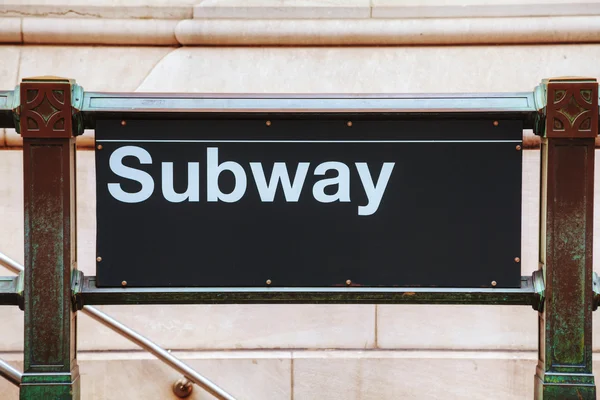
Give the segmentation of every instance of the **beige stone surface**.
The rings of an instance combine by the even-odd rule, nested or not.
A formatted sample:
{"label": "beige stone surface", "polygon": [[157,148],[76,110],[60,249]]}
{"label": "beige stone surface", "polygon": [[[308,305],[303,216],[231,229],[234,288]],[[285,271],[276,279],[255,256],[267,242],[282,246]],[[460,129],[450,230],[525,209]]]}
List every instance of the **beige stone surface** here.
{"label": "beige stone surface", "polygon": [[175,49],[166,47],[116,47],[107,46],[103,47],[91,46],[24,46],[20,48],[21,56],[18,65],[18,80],[25,77],[45,75],[53,75],[66,77],[74,79],[88,91],[134,91],[144,79],[162,59]]}
{"label": "beige stone surface", "polygon": [[[146,353],[79,353],[79,360],[81,379],[81,398],[86,400],[90,399],[105,400],[139,399],[155,400],[178,399],[172,392],[171,385],[183,376]],[[180,359],[238,399],[274,400],[281,399],[291,399],[291,352],[272,351],[268,352],[247,351],[236,352],[174,353]],[[0,377],[0,395],[3,400],[18,400],[18,389]],[[216,399],[198,386],[195,386],[192,395],[186,399],[197,400]],[[4,359],[16,368],[22,371],[22,362],[16,361],[13,354],[0,354],[0,358]]]}
{"label": "beige stone surface", "polygon": [[171,46],[178,45],[174,32],[178,21],[163,19],[164,20],[152,19],[139,20],[129,19],[79,19],[57,18],[22,18],[22,33],[24,43],[33,44],[79,44],[84,43],[90,45],[138,45]]}
{"label": "beige stone surface", "polygon": [[451,400],[455,399],[518,400],[533,398],[533,376],[535,372],[535,357],[533,353],[486,353],[464,352],[459,353],[443,352],[372,352],[350,353],[337,352],[325,353],[304,352],[294,354],[294,400],[331,399],[357,400],[376,399],[438,399]]}
{"label": "beige stone surface", "polygon": [[[67,77],[75,80],[87,90],[92,91],[135,91],[143,80],[164,57],[175,49],[167,47],[106,47],[84,46],[0,46],[0,89],[10,89],[15,87],[21,79],[33,76],[51,75]],[[12,129],[6,129],[6,146],[13,147],[22,147],[22,138]],[[92,145],[92,131],[87,130],[83,137],[78,139],[78,144],[89,147]]]}
{"label": "beige stone surface", "polygon": [[372,18],[445,18],[468,17],[512,17],[578,15],[596,15],[600,13],[600,4],[599,0],[585,1],[561,0],[529,0],[523,1],[513,0],[379,0],[372,0]]}
{"label": "beige stone surface", "polygon": [[[342,400],[401,399],[462,400],[466,399],[517,400],[533,398],[533,377],[535,372],[536,354],[532,352],[373,351],[295,351],[291,352],[275,351],[236,351],[232,352],[173,352],[177,356],[239,399],[282,400],[308,400],[321,399]],[[120,400],[125,398],[155,400],[176,399],[170,391],[170,385],[181,376],[147,354],[135,352],[79,353],[83,400]],[[0,392],[3,400],[18,400],[18,389],[0,378]],[[1,357],[21,371],[20,355],[0,353]],[[214,399],[199,387],[195,387],[191,399]],[[594,370],[600,370],[598,356],[594,355]]]}
{"label": "beige stone surface", "polygon": [[194,6],[194,18],[232,18],[255,19],[337,19],[370,18],[371,13],[370,0],[257,0],[253,1],[241,0],[205,0]]}
{"label": "beige stone surface", "polygon": [[527,17],[527,24],[522,17],[508,18],[386,18],[352,18],[334,19],[301,18],[293,13],[300,13],[305,8],[280,9],[284,16],[278,17],[272,12],[259,19],[241,18],[241,15],[253,14],[252,9],[245,11],[234,7],[224,8],[240,15],[240,18],[203,18],[175,20],[149,18],[131,19],[39,18],[5,19],[9,22],[0,33],[0,42],[12,43],[20,37],[18,41],[27,44],[48,44],[165,45],[230,45],[325,46],[442,45],[487,44],[593,43],[600,41],[600,15]]}
{"label": "beige stone surface", "polygon": [[[246,349],[327,348],[373,348],[375,343],[375,305],[214,305],[212,306],[104,306],[99,308],[168,349]],[[136,346],[126,341],[94,321],[84,316],[79,323],[79,337],[80,349],[135,349]]]}
{"label": "beige stone surface", "polygon": [[21,30],[21,20],[18,18],[4,18],[0,12],[0,43],[19,43],[22,41]]}
{"label": "beige stone surface", "polygon": [[85,0],[62,0],[58,1],[44,0],[5,0],[0,5],[0,16],[15,17],[76,18],[114,18],[121,19],[125,18],[132,19],[184,19],[192,17],[192,6],[200,0],[95,0],[91,1]]}
{"label": "beige stone surface", "polygon": [[530,307],[522,306],[462,306],[440,305],[436,306],[410,305],[378,305],[377,316],[377,346],[382,349],[441,349],[460,350],[464,349],[479,350],[537,350],[537,335],[538,313]]}
{"label": "beige stone surface", "polygon": [[15,129],[11,128],[7,128],[4,135],[5,143],[4,142],[5,147],[18,149],[22,148],[23,143],[22,140],[21,136],[17,133]]}
{"label": "beige stone surface", "polygon": [[139,86],[140,91],[178,92],[285,93],[422,93],[531,91],[543,78],[570,75],[600,77],[600,45],[558,45],[554,46],[448,46],[410,47],[302,48],[235,48],[221,47],[181,48],[171,53],[160,62]]}
{"label": "beige stone surface", "polygon": [[[24,220],[23,204],[22,163],[22,151],[2,150],[0,154],[0,251],[19,262],[23,263],[24,232],[23,228]],[[9,318],[11,322],[8,326],[20,326],[16,319],[21,318],[14,312],[13,307],[0,307],[0,320],[4,321]],[[22,342],[22,335],[10,329],[0,342],[0,348],[7,344],[11,345]],[[0,276],[14,275],[0,266]]]}
{"label": "beige stone surface", "polygon": [[551,43],[583,43],[600,41],[600,16],[568,16],[564,17],[528,17],[525,24],[523,18],[473,18],[367,19],[324,20],[308,19],[281,20],[205,19],[183,20],[176,27],[176,39],[183,45],[273,45],[284,46],[288,45],[323,46],[351,45],[355,46],[412,45],[504,44]]}
{"label": "beige stone surface", "polygon": [[0,84],[1,90],[9,90],[14,89],[18,81],[17,78],[18,77],[19,61],[21,50],[21,46],[11,45],[2,45],[0,48]]}

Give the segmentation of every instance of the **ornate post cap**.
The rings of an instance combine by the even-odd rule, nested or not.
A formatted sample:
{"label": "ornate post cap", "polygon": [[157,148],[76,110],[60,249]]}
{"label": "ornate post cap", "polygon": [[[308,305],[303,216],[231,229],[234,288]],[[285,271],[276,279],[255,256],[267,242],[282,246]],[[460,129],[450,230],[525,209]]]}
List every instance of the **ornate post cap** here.
{"label": "ornate post cap", "polygon": [[18,121],[15,125],[19,133],[25,138],[68,138],[83,133],[83,126],[79,108],[73,107],[82,103],[83,99],[83,90],[71,79],[52,76],[41,76],[37,77],[24,78],[16,91],[19,96],[17,109],[14,114],[18,116]]}
{"label": "ornate post cap", "polygon": [[598,83],[595,78],[577,77],[557,77],[543,80],[541,86],[545,96],[545,120],[543,136],[549,138],[595,138],[598,134]]}

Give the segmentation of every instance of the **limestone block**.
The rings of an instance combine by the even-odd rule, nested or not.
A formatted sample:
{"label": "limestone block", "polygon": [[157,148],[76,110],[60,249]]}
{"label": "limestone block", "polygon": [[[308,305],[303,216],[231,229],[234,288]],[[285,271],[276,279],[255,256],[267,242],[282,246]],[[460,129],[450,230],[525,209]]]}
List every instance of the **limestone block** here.
{"label": "limestone block", "polygon": [[21,28],[21,20],[18,18],[4,18],[0,11],[0,43],[19,43],[22,41]]}
{"label": "limestone block", "polygon": [[192,6],[198,0],[131,0],[95,0],[91,1],[81,0],[63,0],[59,1],[41,0],[8,0],[0,4],[0,16],[23,17],[68,18],[83,18],[90,19],[94,18],[139,19],[184,19],[192,17]]}
{"label": "limestone block", "polygon": [[[375,341],[375,305],[215,305],[193,306],[106,306],[98,307],[129,327],[145,335],[167,349],[275,349],[298,348],[373,348]],[[103,349],[136,349],[137,346],[119,337],[115,334],[84,315],[79,321],[79,346],[80,350]]]}
{"label": "limestone block", "polygon": [[[171,53],[160,61],[139,87],[139,91],[177,92],[258,93],[422,93],[531,91],[544,78],[555,76],[600,76],[600,45],[557,45],[553,46],[455,46],[352,48],[321,47],[293,48],[272,48],[183,47]],[[101,81],[97,79],[92,90],[101,90],[96,87]]]}
{"label": "limestone block", "polygon": [[173,31],[178,22],[174,20],[159,20],[91,19],[45,18],[23,18],[23,42],[29,44],[78,44],[82,43],[100,45],[136,45],[173,46],[178,44]]}
{"label": "limestone block", "polygon": [[[10,90],[14,89],[18,81],[17,79],[19,67],[19,56],[22,50],[22,46],[10,45],[0,46],[0,90]],[[4,29],[2,20],[0,20],[0,32]]]}
{"label": "limestone block", "polygon": [[537,341],[538,313],[529,306],[461,306],[439,305],[435,306],[415,305],[378,305],[377,316],[377,347],[383,349],[447,349],[456,350],[461,349],[482,350],[537,350]]}
{"label": "limestone block", "polygon": [[176,38],[182,45],[215,45],[290,46],[294,45],[311,46],[324,46],[447,45],[475,44],[591,43],[600,41],[600,16],[561,16],[559,17],[528,17],[527,23],[523,23],[523,18],[455,18],[371,19],[328,19],[324,20],[310,19],[277,20],[261,19],[205,19],[183,20],[176,27]]}
{"label": "limestone block", "polygon": [[[81,378],[81,398],[88,400],[106,400],[139,399],[157,400],[178,399],[172,392],[171,385],[183,376],[147,353],[78,353]],[[237,352],[173,353],[179,358],[207,378],[238,399],[274,400],[283,399],[291,399],[291,354],[287,352],[269,351]],[[0,393],[3,400],[18,400],[18,389],[0,377]],[[194,387],[190,400],[206,400],[215,398],[198,386]],[[1,357],[22,372],[22,363],[19,358],[12,354],[0,354]]]}
{"label": "limestone block", "polygon": [[294,352],[294,391],[293,400],[332,399],[357,400],[370,399],[439,399],[450,400],[459,399],[520,400],[533,397],[533,378],[536,362],[535,353],[427,352],[318,352]]}
{"label": "limestone block", "polygon": [[326,1],[310,0],[262,0],[249,2],[245,0],[205,0],[194,6],[194,18],[231,18],[254,19],[338,19],[369,18],[371,13],[370,0],[330,0]]}
{"label": "limestone block", "polygon": [[[2,306],[0,309],[0,320],[2,321],[3,329],[2,340],[0,340],[0,352],[14,352],[12,351],[22,352],[23,348],[24,332],[23,328],[24,324],[24,314],[17,306]],[[0,276],[13,276],[13,274],[0,267]],[[0,384],[3,378],[0,375]],[[22,354],[19,354],[20,359],[22,359]],[[0,389],[0,394],[3,392]],[[0,398],[4,398],[1,395]]]}
{"label": "limestone block", "polygon": [[5,130],[5,136],[4,134],[5,142],[5,147],[18,149],[22,148],[22,137],[18,134],[14,128],[8,128],[6,129]]}
{"label": "limestone block", "polygon": [[162,58],[174,50],[167,47],[125,47],[69,46],[25,46],[20,48],[21,54],[21,59],[18,65],[19,71],[18,81],[23,78],[34,76],[53,75],[74,79],[88,91],[134,91]]}
{"label": "limestone block", "polygon": [[372,0],[372,18],[450,18],[473,17],[516,17],[578,15],[598,15],[600,11],[600,4],[599,0],[585,1],[561,0],[529,0],[523,1],[513,0],[390,0]]}
{"label": "limestone block", "polygon": [[[23,263],[24,239],[23,183],[22,151],[2,150],[0,156],[0,251],[19,262]],[[0,266],[0,274],[4,276],[12,276],[13,274],[8,272]],[[0,313],[4,312],[7,307],[0,307]],[[0,343],[5,341],[4,336]]]}
{"label": "limestone block", "polygon": [[[178,357],[239,399],[284,400],[298,399],[303,400],[323,399],[340,400],[393,399],[437,399],[462,400],[466,398],[500,400],[519,400],[533,397],[533,376],[535,372],[536,354],[532,352],[373,351],[296,351],[292,352],[236,351],[235,352],[173,353]],[[170,385],[181,376],[145,353],[79,353],[79,360],[83,400],[107,400],[127,398],[142,398],[150,400],[176,399],[170,391]],[[18,400],[18,389],[0,378],[0,392],[3,400]],[[0,357],[21,371],[22,367],[20,355],[3,353]],[[214,399],[197,385],[189,399]],[[594,371],[600,370],[600,362],[594,357]]]}

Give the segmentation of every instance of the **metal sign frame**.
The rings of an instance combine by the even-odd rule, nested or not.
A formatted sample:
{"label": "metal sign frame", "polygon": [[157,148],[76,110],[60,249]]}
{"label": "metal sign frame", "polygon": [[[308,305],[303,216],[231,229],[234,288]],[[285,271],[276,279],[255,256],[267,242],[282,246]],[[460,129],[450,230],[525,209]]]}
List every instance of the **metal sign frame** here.
{"label": "metal sign frame", "polygon": [[[0,91],[0,127],[15,127],[23,137],[25,218],[25,272],[18,277],[0,277],[0,305],[18,305],[24,310],[25,322],[24,372],[20,392],[21,399],[53,398],[60,399],[80,399],[76,335],[77,311],[86,305],[117,304],[356,303],[427,304],[482,304],[529,305],[539,312],[539,355],[535,378],[535,399],[596,399],[596,390],[592,367],[592,314],[600,298],[597,280],[592,270],[592,241],[595,139],[598,134],[598,82],[592,78],[562,78],[545,80],[532,92],[495,94],[387,95],[193,95],[185,94],[103,93],[86,92],[72,80],[50,77],[24,79],[15,91]],[[184,119],[200,113],[222,115],[232,113],[257,116],[275,113],[358,116],[394,115],[401,118],[437,118],[517,119],[542,137],[540,211],[540,268],[530,277],[522,277],[520,288],[377,288],[345,287],[326,288],[98,288],[94,277],[85,277],[77,268],[76,238],[75,137],[82,134],[84,129],[94,129],[98,119]]]}

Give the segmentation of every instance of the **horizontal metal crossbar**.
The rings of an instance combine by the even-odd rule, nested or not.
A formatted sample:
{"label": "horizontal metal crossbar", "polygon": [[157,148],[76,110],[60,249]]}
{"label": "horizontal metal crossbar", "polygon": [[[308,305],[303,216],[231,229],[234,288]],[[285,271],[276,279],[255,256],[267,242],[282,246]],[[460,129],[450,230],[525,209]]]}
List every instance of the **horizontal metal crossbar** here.
{"label": "horizontal metal crossbar", "polygon": [[[98,118],[144,118],[155,119],[184,118],[222,114],[228,117],[234,112],[237,116],[268,114],[317,114],[321,116],[341,114],[347,115],[376,114],[388,117],[417,116],[426,114],[430,117],[443,116],[461,116],[471,118],[494,117],[524,120],[524,128],[532,128],[540,106],[536,101],[535,92],[460,94],[315,94],[310,95],[226,94],[141,93],[114,93],[86,92],[79,90],[73,95],[73,105],[83,117],[84,128],[93,129]],[[0,128],[14,128],[13,110],[17,109],[17,99],[13,91],[0,91]]]}
{"label": "horizontal metal crossbar", "polygon": [[392,287],[380,288],[365,287],[333,288],[195,288],[154,288],[98,288],[95,277],[84,277],[77,300],[81,305],[120,304],[219,304],[275,304],[279,303],[294,304],[335,304],[339,303],[370,304],[480,304],[530,305],[536,309],[540,306],[543,287],[534,273],[534,277],[522,277],[520,288],[442,288],[408,287],[396,288]]}
{"label": "horizontal metal crossbar", "polygon": [[82,114],[85,128],[93,129],[97,120],[103,118],[131,118],[165,119],[223,115],[229,119],[234,112],[239,117],[278,114],[284,116],[294,113],[294,119],[304,115],[313,115],[317,114],[321,117],[340,115],[369,115],[376,114],[387,118],[417,116],[426,114],[431,117],[440,116],[461,116],[471,118],[492,117],[524,120],[525,128],[532,128],[537,111],[533,92],[480,94],[441,94],[437,95],[423,94],[403,95],[399,94],[321,95],[194,94],[108,93],[86,92],[83,96],[83,100],[80,110]]}

